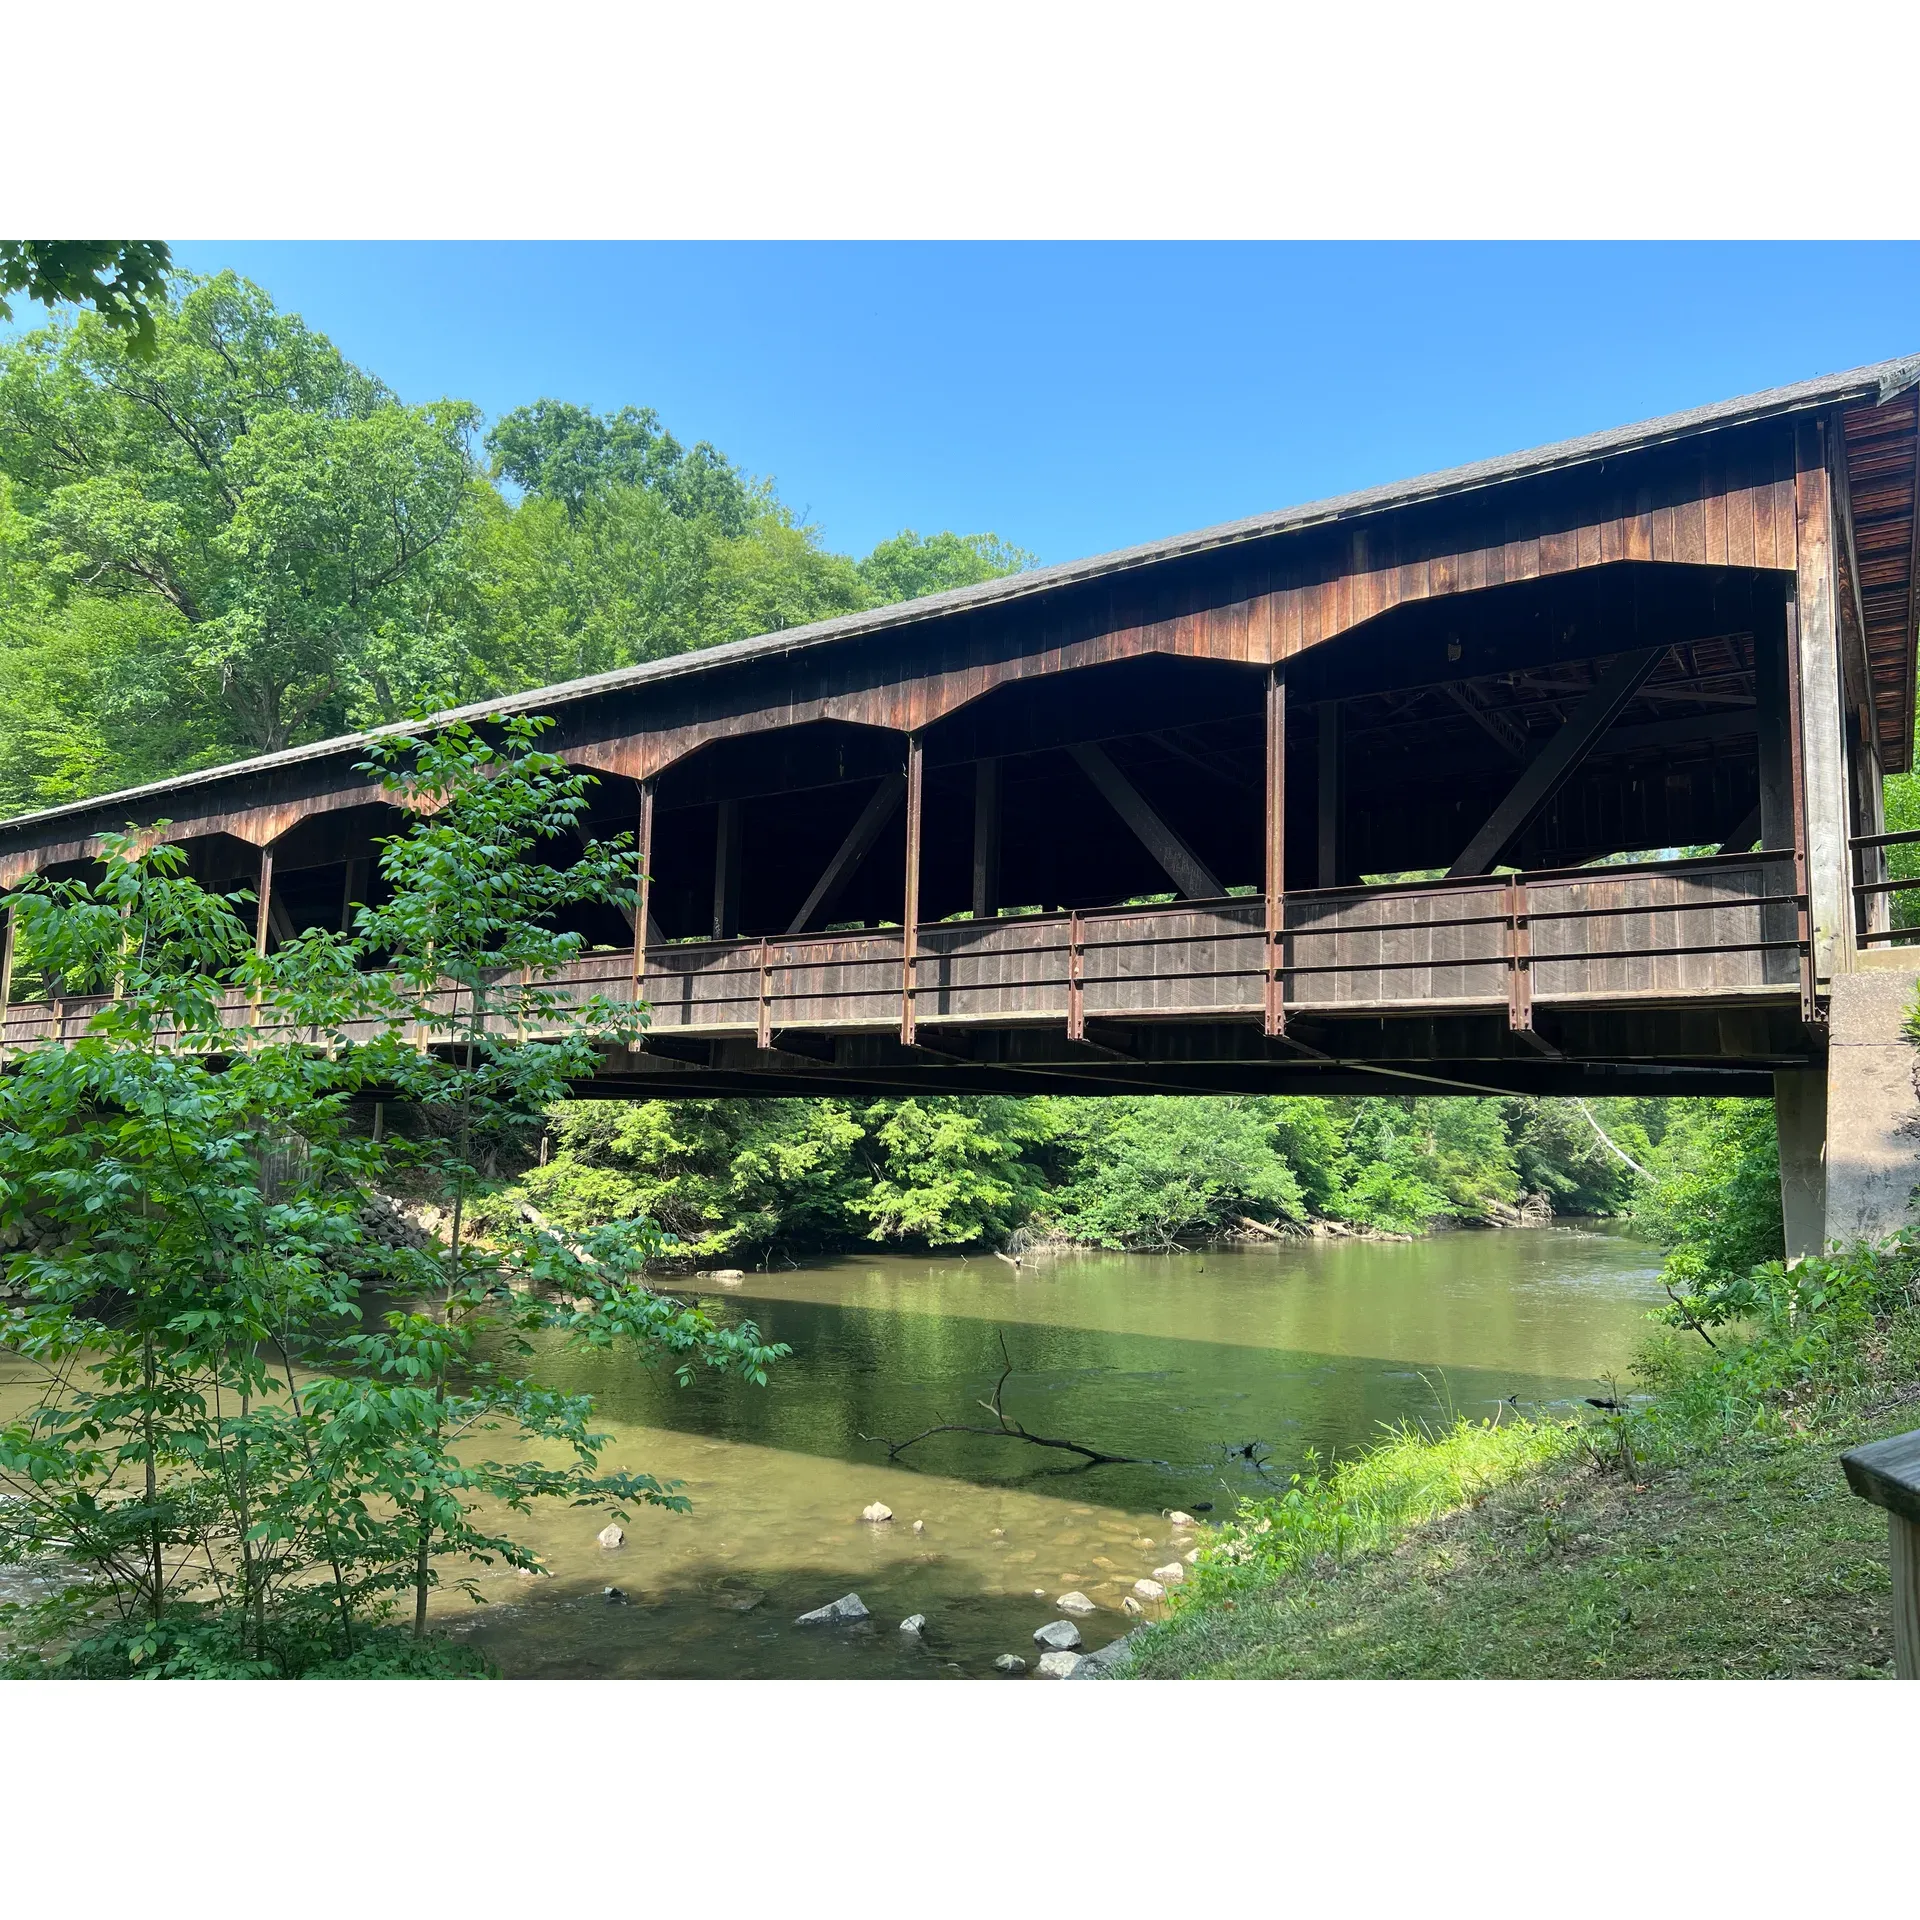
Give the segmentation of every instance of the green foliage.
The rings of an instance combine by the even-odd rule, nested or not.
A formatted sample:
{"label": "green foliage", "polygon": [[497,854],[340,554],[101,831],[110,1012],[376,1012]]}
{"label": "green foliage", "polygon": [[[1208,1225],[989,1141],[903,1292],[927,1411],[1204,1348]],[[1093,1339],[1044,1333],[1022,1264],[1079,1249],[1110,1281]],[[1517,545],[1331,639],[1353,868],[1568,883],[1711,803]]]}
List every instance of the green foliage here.
{"label": "green foliage", "polygon": [[1477,1220],[1522,1190],[1516,1164],[1525,1145],[1529,1188],[1616,1203],[1625,1184],[1602,1169],[1547,1178],[1558,1151],[1584,1167],[1592,1129],[1554,1102],[1224,1096],[1113,1098],[948,1097],[865,1102],[737,1100],[557,1107],[550,1116],[551,1160],[524,1171],[518,1191],[563,1226],[647,1213],[671,1229],[687,1259],[727,1253],[757,1260],[878,1240],[925,1246],[999,1244],[1028,1224],[1091,1245],[1161,1250],[1214,1237],[1248,1215],[1269,1224],[1318,1217],[1407,1234],[1447,1219]]}
{"label": "green foliage", "polygon": [[474,481],[468,441],[477,416],[461,402],[408,408],[294,317],[279,313],[259,290],[227,272],[208,280],[180,279],[181,294],[158,316],[155,350],[145,358],[97,315],[37,332],[0,348],[0,462],[46,569],[46,592],[57,602],[140,606],[150,624],[126,629],[160,655],[135,673],[165,686],[184,723],[224,752],[271,751],[316,729],[334,730],[458,678],[445,626],[460,577],[456,552]]}
{"label": "green foliage", "polygon": [[1259,1100],[1146,1098],[1071,1102],[1076,1134],[1074,1171],[1050,1204],[1054,1220],[1071,1237],[1106,1246],[1168,1250],[1183,1241],[1221,1232],[1243,1213],[1298,1220],[1305,1213],[1301,1185],[1275,1144],[1273,1129]]}
{"label": "green foliage", "polygon": [[1435,1434],[1404,1422],[1363,1453],[1326,1467],[1310,1448],[1305,1471],[1292,1474],[1285,1492],[1273,1498],[1241,1502],[1234,1521],[1222,1529],[1202,1554],[1191,1581],[1175,1592],[1180,1607],[1216,1604],[1226,1595],[1261,1588],[1326,1558],[1334,1562],[1381,1549],[1411,1527],[1466,1506],[1488,1490],[1578,1451],[1577,1433],[1570,1423],[1521,1419],[1472,1422],[1463,1418]]}
{"label": "green foliage", "polygon": [[1031,568],[1038,563],[1035,556],[990,534],[958,535],[947,531],[924,537],[909,529],[876,546],[856,570],[874,605],[885,605],[950,591]]}
{"label": "green foliage", "polygon": [[124,335],[137,358],[151,357],[155,347],[154,305],[163,299],[171,261],[170,249],[161,241],[117,241],[24,240],[0,242],[0,323],[12,320],[12,309],[5,295],[23,291],[31,299],[48,306],[69,303],[92,306],[103,323]]}
{"label": "green foliage", "polygon": [[[471,1232],[495,1147],[538,1130],[544,1110],[634,1026],[630,1006],[566,1002],[539,983],[579,942],[544,923],[567,905],[632,897],[631,849],[594,845],[568,870],[529,857],[579,823],[591,783],[533,745],[543,722],[516,719],[491,743],[464,727],[384,743],[369,769],[421,817],[382,850],[387,903],[361,912],[352,937],[313,931],[260,956],[235,905],[186,879],[180,849],[111,841],[101,880],[34,886],[16,906],[38,967],[115,990],[74,1045],[31,1052],[0,1083],[0,1224],[18,1245],[6,1277],[26,1302],[8,1318],[7,1345],[46,1373],[46,1395],[0,1435],[0,1558],[61,1560],[80,1576],[62,1596],[14,1622],[15,1671],[282,1674],[446,1669],[440,1654],[396,1655],[380,1623],[399,1595],[413,1596],[413,1639],[425,1643],[427,1598],[448,1565],[534,1564],[502,1519],[542,1498],[589,1506],[686,1505],[647,1474],[602,1469],[589,1399],[554,1392],[518,1370],[535,1332],[666,1361],[683,1380],[708,1367],[760,1382],[784,1349],[643,1286],[641,1272],[663,1243],[651,1221],[629,1216],[570,1236],[511,1218]],[[453,1226],[443,1248],[377,1247],[360,1224],[369,1198],[402,1183],[447,1199]],[[353,1100],[376,1088],[429,1122],[377,1140],[354,1120]],[[236,1046],[228,995],[253,1008]]]}
{"label": "green foliage", "polygon": [[577,523],[590,500],[618,488],[650,491],[681,518],[710,521],[723,535],[738,535],[769,504],[764,489],[756,489],[716,448],[703,441],[688,451],[663,427],[653,409],[627,406],[608,416],[549,398],[505,414],[486,437],[494,476],[506,478],[528,494],[561,504],[570,520]]}
{"label": "green foliage", "polygon": [[1667,1252],[1662,1277],[1689,1300],[1686,1310],[1714,1325],[1724,1317],[1719,1302],[1759,1264],[1781,1258],[1783,1249],[1774,1105],[1763,1100],[1676,1101],[1650,1165],[1656,1179],[1637,1194],[1630,1213],[1636,1228]]}

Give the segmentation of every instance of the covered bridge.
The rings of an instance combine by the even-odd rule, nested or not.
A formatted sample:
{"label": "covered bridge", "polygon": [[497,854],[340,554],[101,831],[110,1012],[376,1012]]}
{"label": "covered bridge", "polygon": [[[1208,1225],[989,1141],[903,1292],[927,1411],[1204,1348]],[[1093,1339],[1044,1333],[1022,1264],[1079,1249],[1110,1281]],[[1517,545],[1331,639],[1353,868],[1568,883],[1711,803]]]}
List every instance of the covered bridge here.
{"label": "covered bridge", "polygon": [[[635,831],[643,854],[641,938],[617,915],[582,920],[581,988],[635,992],[653,1007],[645,1045],[608,1056],[597,1090],[624,1095],[937,1090],[1781,1093],[1791,1227],[1799,1245],[1851,1221],[1821,1174],[1830,1048],[1875,1006],[1861,1058],[1885,1081],[1901,953],[1888,913],[1882,780],[1911,766],[1915,721],[1917,356],[965,590],[653,662],[461,710],[472,719],[531,709],[556,717],[549,745],[600,776],[592,828]],[[356,734],[0,823],[0,888],[95,860],[101,832],[165,819],[207,882],[257,888],[263,941],[341,919],[378,886],[375,846],[397,815],[356,766],[369,736]],[[57,1041],[86,1003],[13,1004],[0,980],[0,1045]],[[1876,1205],[1905,1165],[1882,1127]]]}

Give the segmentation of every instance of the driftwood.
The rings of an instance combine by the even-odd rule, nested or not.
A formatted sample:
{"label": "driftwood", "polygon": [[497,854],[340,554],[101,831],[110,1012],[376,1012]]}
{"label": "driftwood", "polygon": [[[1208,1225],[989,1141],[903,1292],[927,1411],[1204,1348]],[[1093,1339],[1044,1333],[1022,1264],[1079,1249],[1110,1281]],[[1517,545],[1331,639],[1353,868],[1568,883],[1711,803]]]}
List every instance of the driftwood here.
{"label": "driftwood", "polygon": [[1013,1371],[1003,1332],[999,1336],[1004,1364],[989,1401],[978,1403],[995,1418],[995,1425],[942,1422],[898,1442],[883,1436],[858,1435],[861,1440],[886,1446],[889,1460],[897,1460],[906,1449],[936,1435],[951,1433],[1020,1440],[1028,1444],[1076,1455],[1090,1466],[1107,1464],[1168,1465],[1166,1461],[1112,1454],[1072,1440],[1034,1434],[1004,1412],[1003,1390]]}

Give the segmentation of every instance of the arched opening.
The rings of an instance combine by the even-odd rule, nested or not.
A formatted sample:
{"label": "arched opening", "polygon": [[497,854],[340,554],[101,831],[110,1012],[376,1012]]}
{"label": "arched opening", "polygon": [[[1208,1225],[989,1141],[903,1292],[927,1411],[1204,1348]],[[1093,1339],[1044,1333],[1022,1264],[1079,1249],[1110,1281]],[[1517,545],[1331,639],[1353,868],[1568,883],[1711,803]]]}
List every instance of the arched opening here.
{"label": "arched opening", "polygon": [[1624,562],[1587,571],[1415,602],[1368,621],[1288,662],[1288,871],[1292,885],[1350,885],[1368,876],[1449,870],[1468,855],[1470,870],[1562,868],[1638,852],[1789,845],[1783,573]]}

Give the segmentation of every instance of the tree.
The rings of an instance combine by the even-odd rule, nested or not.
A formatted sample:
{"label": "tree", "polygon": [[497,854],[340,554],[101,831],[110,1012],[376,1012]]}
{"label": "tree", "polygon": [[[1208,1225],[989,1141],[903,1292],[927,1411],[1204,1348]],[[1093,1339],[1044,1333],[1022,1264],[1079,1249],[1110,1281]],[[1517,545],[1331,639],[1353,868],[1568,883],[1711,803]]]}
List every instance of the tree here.
{"label": "tree", "polygon": [[131,352],[138,358],[150,358],[157,345],[153,309],[164,297],[172,257],[166,243],[151,241],[27,241],[0,241],[0,323],[12,319],[12,307],[4,296],[21,291],[45,306],[67,303],[93,306],[103,322],[126,337]]}
{"label": "tree", "polygon": [[458,542],[472,498],[474,408],[456,401],[408,408],[294,316],[280,314],[259,289],[226,272],[209,280],[181,279],[182,295],[157,317],[155,351],[144,360],[106,323],[91,314],[0,347],[0,464],[46,555],[57,590],[75,601],[138,603],[158,619],[152,645],[186,673],[180,696],[214,703],[220,748],[270,752],[317,731],[396,716],[415,696],[459,691],[464,659],[450,615],[461,590]]}
{"label": "tree", "polygon": [[724,535],[738,535],[769,505],[768,489],[753,486],[716,448],[703,440],[688,451],[661,425],[654,409],[628,406],[609,416],[549,398],[506,413],[486,437],[494,478],[506,478],[529,495],[561,504],[570,523],[577,524],[591,499],[613,487],[638,488],[656,494],[672,512],[684,518],[706,520]]}
{"label": "tree", "polygon": [[885,605],[945,592],[1026,570],[1038,564],[1035,556],[988,533],[962,535],[943,531],[924,538],[908,529],[880,544],[858,565],[858,574],[874,605]]}
{"label": "tree", "polygon": [[[532,747],[541,722],[518,720],[494,746],[465,728],[384,745],[371,768],[425,815],[382,853],[391,898],[347,936],[316,930],[259,957],[235,905],[186,880],[178,849],[112,842],[102,880],[36,888],[19,905],[34,965],[77,982],[111,983],[115,996],[73,1047],[35,1050],[0,1085],[0,1226],[18,1244],[6,1277],[25,1297],[8,1342],[45,1370],[45,1397],[0,1434],[0,1558],[60,1556],[86,1576],[23,1622],[13,1671],[261,1674],[459,1668],[472,1663],[427,1637],[427,1601],[447,1562],[534,1564],[505,1519],[538,1498],[609,1508],[687,1503],[647,1474],[602,1469],[589,1399],[550,1391],[520,1369],[534,1332],[666,1358],[683,1378],[710,1366],[759,1382],[784,1349],[647,1288],[640,1278],[661,1237],[641,1218],[566,1237],[513,1217],[474,1234],[490,1143],[521,1131],[639,1017],[630,1005],[567,1002],[538,979],[578,947],[540,922],[574,900],[631,895],[631,850],[594,846],[568,871],[526,857],[579,822],[590,783]],[[444,1247],[381,1246],[364,1231],[366,1205],[404,1176],[451,1199],[452,1228]],[[355,1121],[352,1099],[375,1087],[406,1097],[424,1122],[380,1138]],[[411,1634],[398,1643],[382,1622],[397,1596],[412,1598]],[[234,993],[253,1010],[234,1044]]]}

